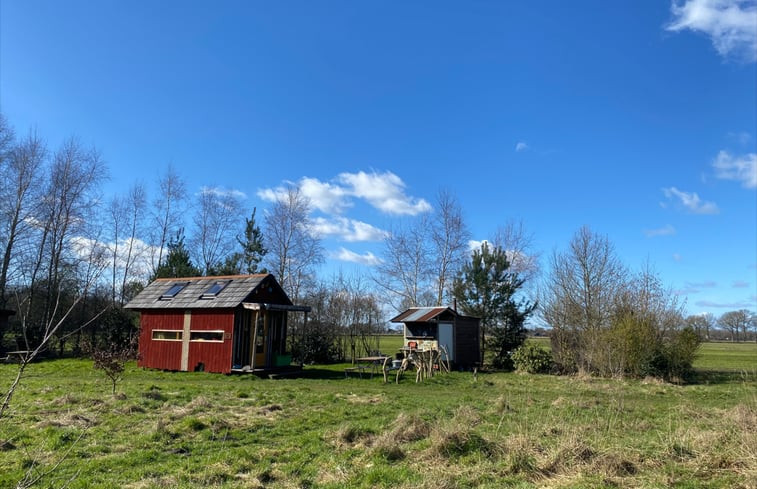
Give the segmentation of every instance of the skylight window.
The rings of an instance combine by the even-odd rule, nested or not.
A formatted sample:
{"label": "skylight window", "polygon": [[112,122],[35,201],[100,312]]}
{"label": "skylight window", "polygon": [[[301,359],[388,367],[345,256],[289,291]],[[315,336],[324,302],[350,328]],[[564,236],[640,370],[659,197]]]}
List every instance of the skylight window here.
{"label": "skylight window", "polygon": [[181,283],[176,283],[174,284],[160,296],[160,300],[170,300],[173,298],[182,290],[188,285],[188,282]]}
{"label": "skylight window", "polygon": [[217,281],[202,294],[200,298],[207,299],[214,298],[227,286],[230,281]]}

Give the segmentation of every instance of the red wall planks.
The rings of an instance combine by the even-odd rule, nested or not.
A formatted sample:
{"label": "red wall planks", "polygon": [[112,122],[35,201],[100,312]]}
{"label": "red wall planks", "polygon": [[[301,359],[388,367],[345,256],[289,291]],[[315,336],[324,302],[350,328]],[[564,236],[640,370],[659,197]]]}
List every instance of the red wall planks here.
{"label": "red wall planks", "polygon": [[159,341],[151,339],[153,330],[183,330],[184,311],[141,311],[141,329],[139,341],[139,347],[140,357],[137,364],[142,367],[172,370],[180,370],[182,345],[182,341]]}
{"label": "red wall planks", "polygon": [[204,371],[223,373],[230,373],[232,360],[232,340],[234,313],[234,309],[226,309],[222,310],[192,310],[191,330],[195,331],[220,330],[224,332],[223,336],[224,340],[222,343],[206,341],[190,341],[188,370],[193,371],[202,363]]}

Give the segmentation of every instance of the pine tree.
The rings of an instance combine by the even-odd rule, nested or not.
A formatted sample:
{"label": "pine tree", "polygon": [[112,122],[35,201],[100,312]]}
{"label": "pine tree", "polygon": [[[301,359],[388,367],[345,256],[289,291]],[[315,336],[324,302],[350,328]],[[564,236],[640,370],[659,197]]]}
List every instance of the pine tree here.
{"label": "pine tree", "polygon": [[184,242],[184,238],[183,229],[180,229],[175,236],[167,243],[168,251],[165,260],[157,269],[155,275],[152,280],[159,278],[193,277],[201,275],[201,271],[191,262],[190,256]]}
{"label": "pine tree", "polygon": [[242,247],[241,259],[243,272],[251,274],[260,273],[266,273],[265,267],[259,270],[258,266],[267,252],[263,245],[263,237],[260,229],[255,220],[256,208],[254,208],[250,218],[245,218],[245,230],[243,238],[238,238],[238,242]]}
{"label": "pine tree", "polygon": [[453,295],[463,313],[469,315],[481,318],[482,345],[481,358],[483,363],[486,346],[490,346],[494,353],[493,364],[500,368],[512,368],[512,362],[508,354],[524,342],[526,337],[525,321],[535,310],[536,304],[524,299],[516,299],[516,295],[525,282],[517,272],[512,271],[505,250],[495,246],[491,250],[488,244],[484,243],[479,250],[474,250],[469,262],[465,263],[453,285]]}

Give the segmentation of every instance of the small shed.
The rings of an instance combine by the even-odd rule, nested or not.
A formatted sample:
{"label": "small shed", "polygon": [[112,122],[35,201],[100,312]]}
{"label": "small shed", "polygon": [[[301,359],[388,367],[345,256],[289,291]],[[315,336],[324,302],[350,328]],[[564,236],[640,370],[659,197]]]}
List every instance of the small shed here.
{"label": "small shed", "polygon": [[480,364],[480,318],[462,315],[450,307],[414,307],[408,309],[389,321],[396,323],[404,323],[404,348],[438,349],[443,345],[450,357],[451,362],[458,367],[468,367]]}
{"label": "small shed", "polygon": [[138,365],[142,367],[179,371],[203,371],[223,373],[271,371],[288,367],[292,358],[287,349],[287,313],[291,311],[309,312],[310,307],[294,305],[272,275],[268,274],[156,279],[124,307],[140,312],[139,360]]}

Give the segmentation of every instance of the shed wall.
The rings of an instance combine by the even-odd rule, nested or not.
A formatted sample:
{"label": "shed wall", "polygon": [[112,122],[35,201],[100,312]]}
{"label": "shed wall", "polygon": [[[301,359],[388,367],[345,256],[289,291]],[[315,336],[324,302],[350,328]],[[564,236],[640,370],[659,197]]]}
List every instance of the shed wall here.
{"label": "shed wall", "polygon": [[475,318],[457,317],[455,327],[455,342],[456,348],[455,363],[460,366],[470,366],[480,363],[480,337],[479,320]]}
{"label": "shed wall", "polygon": [[223,342],[190,341],[189,351],[188,371],[194,371],[201,362],[206,372],[231,373],[232,338],[234,315],[234,310],[192,310],[190,330],[195,331],[221,330],[225,333]]}
{"label": "shed wall", "polygon": [[143,367],[170,370],[180,370],[181,364],[182,341],[152,341],[153,330],[183,330],[184,311],[159,311],[141,311],[141,328],[139,342],[139,349],[140,355],[137,366]]}

